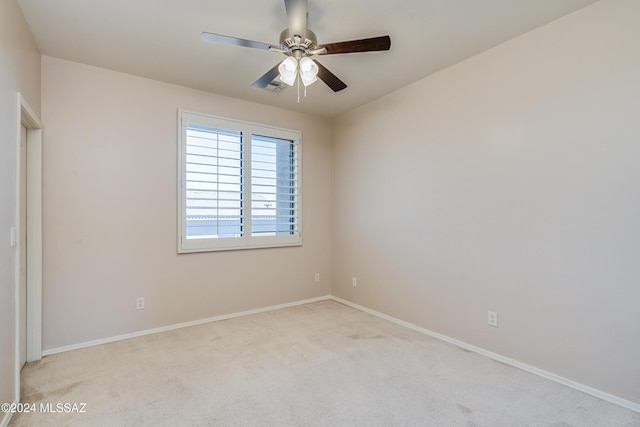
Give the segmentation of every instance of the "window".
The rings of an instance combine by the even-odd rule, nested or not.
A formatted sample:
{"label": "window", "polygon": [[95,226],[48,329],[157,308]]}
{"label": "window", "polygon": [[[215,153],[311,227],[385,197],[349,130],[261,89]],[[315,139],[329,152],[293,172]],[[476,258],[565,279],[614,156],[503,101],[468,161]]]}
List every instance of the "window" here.
{"label": "window", "polygon": [[183,111],[180,111],[179,162],[179,204],[178,249],[179,253],[301,245],[300,183],[300,132],[286,130]]}

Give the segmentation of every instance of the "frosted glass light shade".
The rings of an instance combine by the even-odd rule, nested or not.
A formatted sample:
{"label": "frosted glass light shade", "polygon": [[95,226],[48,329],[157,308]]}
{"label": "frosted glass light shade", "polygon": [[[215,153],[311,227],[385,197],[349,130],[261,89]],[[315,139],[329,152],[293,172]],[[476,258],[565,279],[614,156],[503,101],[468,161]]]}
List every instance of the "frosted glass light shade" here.
{"label": "frosted glass light shade", "polygon": [[280,73],[280,80],[287,84],[291,86],[294,84],[297,74],[298,64],[295,58],[291,57],[287,57],[279,66],[278,69]]}
{"label": "frosted glass light shade", "polygon": [[299,62],[300,76],[305,87],[317,81],[318,66],[314,61],[307,57],[303,57]]}

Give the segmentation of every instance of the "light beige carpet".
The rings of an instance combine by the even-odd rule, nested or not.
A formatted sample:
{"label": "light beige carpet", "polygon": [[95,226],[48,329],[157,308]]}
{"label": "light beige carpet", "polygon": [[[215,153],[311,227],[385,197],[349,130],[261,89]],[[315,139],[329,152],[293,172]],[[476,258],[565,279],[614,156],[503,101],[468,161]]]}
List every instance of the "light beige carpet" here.
{"label": "light beige carpet", "polygon": [[389,322],[332,301],[326,301],[191,327],[49,356],[26,366],[23,371],[23,401],[31,403],[86,403],[85,413],[42,413],[16,414],[10,425],[15,426],[470,426],[640,426],[639,414]]}

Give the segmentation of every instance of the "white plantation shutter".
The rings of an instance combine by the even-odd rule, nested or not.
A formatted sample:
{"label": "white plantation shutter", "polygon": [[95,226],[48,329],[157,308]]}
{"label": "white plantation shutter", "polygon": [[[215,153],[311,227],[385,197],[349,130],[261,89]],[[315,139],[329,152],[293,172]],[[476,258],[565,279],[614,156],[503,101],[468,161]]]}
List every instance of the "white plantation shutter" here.
{"label": "white plantation shutter", "polygon": [[180,111],[179,165],[180,203],[179,209],[178,252],[189,252],[301,245],[300,182],[299,156],[300,152],[300,133],[296,132],[198,114]]}
{"label": "white plantation shutter", "polygon": [[222,238],[239,237],[243,236],[242,217],[242,136],[240,132],[195,125],[189,125],[186,130],[186,157],[185,161],[186,203],[186,238]]}
{"label": "white plantation shutter", "polygon": [[272,236],[293,235],[297,233],[297,209],[297,152],[294,141],[259,135],[252,135],[251,164],[252,230],[252,236]]}

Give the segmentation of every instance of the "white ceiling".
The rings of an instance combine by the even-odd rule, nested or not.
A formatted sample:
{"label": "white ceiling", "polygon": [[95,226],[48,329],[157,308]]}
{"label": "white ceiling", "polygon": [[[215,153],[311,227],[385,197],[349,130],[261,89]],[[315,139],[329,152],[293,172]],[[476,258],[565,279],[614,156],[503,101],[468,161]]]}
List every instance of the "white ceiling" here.
{"label": "white ceiling", "polygon": [[203,42],[200,37],[202,30],[277,45],[280,33],[288,24],[283,0],[18,0],[42,54],[274,106],[329,117],[342,113],[592,3],[597,0],[308,0],[309,26],[316,34],[320,44],[385,35],[392,36],[391,51],[323,56],[315,57],[348,85],[347,89],[335,94],[320,80],[307,88],[307,95],[298,102],[295,87],[276,93],[250,87],[253,82],[285,57],[281,53]]}

